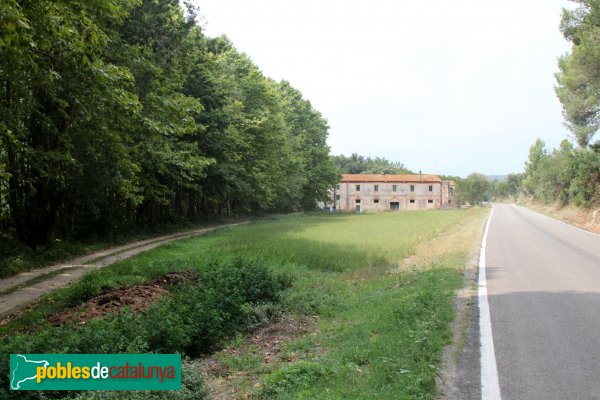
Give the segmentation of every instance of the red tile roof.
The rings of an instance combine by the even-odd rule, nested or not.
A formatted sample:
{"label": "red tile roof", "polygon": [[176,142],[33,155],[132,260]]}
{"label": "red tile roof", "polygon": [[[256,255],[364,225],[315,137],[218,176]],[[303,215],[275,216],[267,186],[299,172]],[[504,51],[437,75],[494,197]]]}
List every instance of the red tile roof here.
{"label": "red tile roof", "polygon": [[440,177],[436,175],[420,174],[400,174],[402,175],[394,174],[342,174],[341,182],[391,182],[399,182],[403,183],[412,182],[419,183],[423,182],[432,183],[440,183],[441,181]]}

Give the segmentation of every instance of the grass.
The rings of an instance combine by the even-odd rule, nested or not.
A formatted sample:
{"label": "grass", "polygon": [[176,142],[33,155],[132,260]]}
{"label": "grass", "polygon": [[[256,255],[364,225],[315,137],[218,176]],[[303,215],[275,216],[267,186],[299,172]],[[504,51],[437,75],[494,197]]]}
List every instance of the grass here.
{"label": "grass", "polygon": [[[454,316],[453,300],[457,289],[463,286],[462,269],[473,246],[477,244],[486,210],[473,209],[465,211],[459,224],[432,240],[427,240],[417,245],[409,266],[398,268],[363,269],[363,273],[342,274],[346,283],[338,287],[338,282],[330,282],[339,294],[336,308],[325,313],[329,317],[321,319],[321,332],[318,336],[305,338],[290,344],[290,350],[302,356],[299,364],[285,365],[265,376],[259,397],[271,399],[305,398],[324,399],[428,399],[436,397],[435,377],[439,374],[441,352],[452,336],[448,325]],[[310,349],[326,349],[325,355],[316,355]]]}
{"label": "grass", "polygon": [[382,276],[354,286],[352,292],[345,295],[345,309],[333,317],[322,322],[321,333],[316,345],[327,350],[326,355],[315,360],[308,359],[293,363],[266,376],[262,396],[268,398],[350,398],[354,399],[431,398],[435,392],[435,377],[438,371],[440,353],[450,336],[448,324],[453,315],[452,299],[454,291],[462,282],[461,276],[454,270],[446,268],[432,268],[424,272],[416,269],[399,274],[393,278]]}
{"label": "grass", "polygon": [[[205,236],[173,242],[106,268],[90,272],[79,282],[46,296],[30,311],[0,331],[6,337],[20,327],[45,326],[44,316],[63,308],[79,304],[104,290],[137,284],[171,271],[193,269],[200,272],[201,280],[209,265],[226,265],[234,260],[251,260],[292,277],[294,285],[283,293],[280,306],[259,308],[262,322],[281,311],[291,314],[318,316],[319,332],[287,343],[279,361],[267,369],[252,349],[220,360],[233,370],[254,374],[261,382],[260,388],[244,387],[256,398],[357,398],[429,399],[435,396],[435,377],[439,371],[440,353],[451,337],[449,323],[454,317],[453,300],[457,289],[463,285],[462,270],[470,250],[475,243],[488,209],[474,208],[441,212],[415,212],[355,215],[324,215],[277,217],[250,225],[223,229]],[[164,320],[169,320],[171,308],[179,303],[172,300],[169,306],[160,308]],[[111,325],[113,336],[126,329],[121,321]],[[466,225],[470,234],[457,237],[450,233]],[[100,322],[93,332],[101,337],[103,326]],[[75,335],[78,327],[60,328]],[[161,327],[166,338],[170,327]],[[219,279],[215,280],[220,286],[228,283]],[[402,261],[410,256],[410,266]]]}
{"label": "grass", "polygon": [[120,234],[116,234],[111,237],[92,237],[85,241],[55,239],[47,244],[34,249],[18,241],[10,234],[0,232],[0,279],[9,277],[24,271],[32,270],[79,256],[130,242],[148,239],[184,230],[204,227],[208,224],[181,223],[160,225],[150,230],[133,229]]}
{"label": "grass", "polygon": [[256,350],[256,346],[248,346],[234,356],[228,356],[224,354],[221,354],[217,357],[229,371],[238,372],[238,371],[257,370],[262,366],[262,359]]}
{"label": "grass", "polygon": [[595,233],[600,233],[600,217],[596,215],[598,211],[594,208],[584,208],[573,205],[562,205],[558,203],[550,204],[545,204],[541,201],[530,198],[520,197],[516,202],[516,204],[532,209],[534,211],[575,226],[589,231]]}

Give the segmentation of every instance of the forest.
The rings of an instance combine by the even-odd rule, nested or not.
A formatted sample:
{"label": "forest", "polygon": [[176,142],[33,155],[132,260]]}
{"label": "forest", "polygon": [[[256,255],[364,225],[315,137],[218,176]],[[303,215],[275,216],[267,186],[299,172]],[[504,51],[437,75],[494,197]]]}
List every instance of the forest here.
{"label": "forest", "polygon": [[198,10],[191,5],[181,6],[177,0],[42,0],[29,2],[5,0],[0,3],[0,233],[4,241],[15,240],[35,248],[57,239],[108,237],[135,227],[146,229],[161,224],[214,219],[245,212],[288,212],[313,208],[339,178],[326,142],[328,123],[295,88],[285,81],[277,82],[265,76],[246,54],[240,53],[226,37],[207,38],[198,22]]}

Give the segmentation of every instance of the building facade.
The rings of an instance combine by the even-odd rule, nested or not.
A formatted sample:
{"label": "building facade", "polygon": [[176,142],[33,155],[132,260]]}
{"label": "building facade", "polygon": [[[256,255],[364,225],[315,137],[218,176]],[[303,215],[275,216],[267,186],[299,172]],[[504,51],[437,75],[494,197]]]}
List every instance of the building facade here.
{"label": "building facade", "polygon": [[422,174],[404,175],[370,174],[343,174],[341,181],[331,193],[332,198],[329,204],[323,204],[324,207],[338,211],[353,211],[357,212],[378,211],[415,210],[436,209],[445,209],[454,207],[453,201],[454,193],[454,181],[442,181],[439,176]]}

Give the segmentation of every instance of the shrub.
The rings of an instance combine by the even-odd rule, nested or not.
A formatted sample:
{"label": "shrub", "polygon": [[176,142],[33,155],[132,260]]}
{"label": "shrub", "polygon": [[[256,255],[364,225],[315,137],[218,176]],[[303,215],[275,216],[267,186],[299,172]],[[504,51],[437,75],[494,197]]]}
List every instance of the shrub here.
{"label": "shrub", "polygon": [[290,287],[292,283],[292,279],[288,274],[276,273],[262,261],[258,259],[246,258],[239,257],[225,262],[213,261],[209,263],[202,280],[206,286],[219,290],[224,295],[237,297],[248,303],[273,302],[278,302],[281,298],[282,291]]}
{"label": "shrub", "polygon": [[199,283],[194,285],[187,284],[179,285],[174,291],[173,296],[154,305],[147,314],[148,342],[152,349],[163,351],[183,351],[189,354],[205,353],[214,349],[226,338],[266,321],[278,313],[278,305],[282,299],[282,292],[291,285],[291,280],[287,275],[277,274],[260,261],[243,259],[232,260],[209,263],[202,272]]}
{"label": "shrub", "polygon": [[[256,260],[235,259],[227,261],[211,263],[204,268],[199,283],[186,283],[176,286],[171,294],[153,304],[146,313],[134,315],[126,309],[114,316],[84,324],[56,327],[45,325],[36,331],[4,338],[0,348],[1,354],[20,353],[112,353],[177,352],[192,355],[212,351],[227,338],[269,319],[278,312],[283,291],[291,285],[291,280],[288,276],[275,273],[265,264]],[[41,398],[38,392],[7,392],[9,367],[7,362],[0,364],[0,398]],[[78,286],[81,290],[74,292],[73,298],[86,297],[101,288],[95,279],[84,280]],[[204,393],[200,383],[183,398],[203,398]],[[127,394],[127,399],[156,398],[155,394],[144,392]],[[65,397],[69,392],[44,392],[45,397]],[[114,394],[94,394],[98,400],[116,398]]]}

